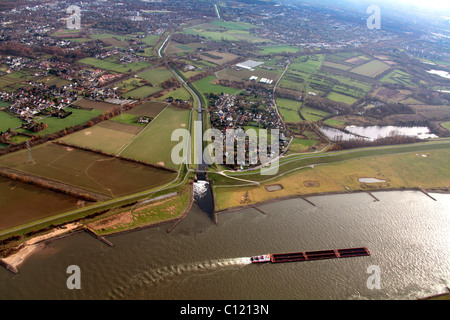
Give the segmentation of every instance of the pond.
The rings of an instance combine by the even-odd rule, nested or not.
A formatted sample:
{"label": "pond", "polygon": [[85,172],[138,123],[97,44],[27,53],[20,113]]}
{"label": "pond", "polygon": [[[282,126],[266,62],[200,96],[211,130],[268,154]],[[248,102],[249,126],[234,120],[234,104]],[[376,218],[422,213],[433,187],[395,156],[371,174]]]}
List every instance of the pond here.
{"label": "pond", "polygon": [[322,127],[321,130],[329,139],[335,141],[340,139],[345,140],[360,139],[364,139],[372,141],[381,138],[398,135],[413,136],[423,139],[433,138],[437,138],[438,136],[431,133],[428,127],[411,127],[389,126],[370,126],[366,127],[354,126],[347,126],[344,131],[338,129],[326,127]]}
{"label": "pond", "polygon": [[450,73],[446,71],[442,70],[436,70],[432,69],[434,70],[426,71],[429,73],[438,75],[444,78],[450,79]]}

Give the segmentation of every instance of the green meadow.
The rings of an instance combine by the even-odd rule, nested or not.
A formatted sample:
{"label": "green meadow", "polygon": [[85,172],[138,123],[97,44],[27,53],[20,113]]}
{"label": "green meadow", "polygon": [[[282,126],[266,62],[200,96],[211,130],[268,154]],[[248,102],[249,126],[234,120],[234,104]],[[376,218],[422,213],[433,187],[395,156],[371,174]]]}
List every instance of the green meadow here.
{"label": "green meadow", "polygon": [[78,109],[67,107],[65,111],[73,113],[67,117],[63,119],[55,117],[50,116],[42,119],[36,119],[36,122],[40,123],[44,123],[48,124],[48,128],[35,134],[37,135],[44,135],[58,132],[58,131],[66,129],[66,127],[69,127],[85,123],[97,116],[103,114],[103,111],[95,110],[96,109],[90,110]]}
{"label": "green meadow", "polygon": [[195,82],[194,83],[194,84],[198,89],[201,93],[213,93],[211,92],[220,93],[224,92],[222,93],[234,94],[239,91],[241,90],[229,87],[222,86],[214,83],[214,82],[219,80],[213,76],[209,76]]}
{"label": "green meadow", "polygon": [[92,66],[97,68],[104,69],[117,72],[122,73],[134,72],[151,66],[151,64],[147,62],[143,61],[139,62],[133,62],[126,65],[122,65],[117,63],[110,62],[94,58],[86,58],[79,60],[80,63]]}
{"label": "green meadow", "polygon": [[159,164],[177,170],[180,166],[172,162],[171,155],[172,149],[180,142],[171,140],[172,133],[177,129],[188,128],[189,124],[189,118],[190,110],[184,110],[169,106],[162,111],[133,141],[121,153],[121,155],[127,157],[155,164]]}
{"label": "green meadow", "polygon": [[5,112],[1,111],[0,114],[0,132],[4,132],[8,130],[9,129],[14,129],[21,126],[24,122],[21,120]]}
{"label": "green meadow", "polygon": [[280,112],[285,122],[296,123],[301,122],[302,120],[298,112],[302,102],[293,100],[281,98],[277,98],[276,100],[279,112]]}

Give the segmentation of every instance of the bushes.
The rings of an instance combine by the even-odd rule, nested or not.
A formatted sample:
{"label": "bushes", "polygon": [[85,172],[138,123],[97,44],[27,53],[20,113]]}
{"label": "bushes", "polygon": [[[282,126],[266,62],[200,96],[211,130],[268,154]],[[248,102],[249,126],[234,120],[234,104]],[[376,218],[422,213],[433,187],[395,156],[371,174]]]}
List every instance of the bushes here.
{"label": "bushes", "polygon": [[4,168],[0,168],[0,175],[9,178],[9,179],[19,181],[36,186],[42,188],[61,193],[69,196],[78,198],[86,201],[95,202],[99,201],[96,196],[92,196],[84,191],[77,190],[70,186],[64,185],[64,184],[39,177],[37,177],[8,168],[2,167]]}

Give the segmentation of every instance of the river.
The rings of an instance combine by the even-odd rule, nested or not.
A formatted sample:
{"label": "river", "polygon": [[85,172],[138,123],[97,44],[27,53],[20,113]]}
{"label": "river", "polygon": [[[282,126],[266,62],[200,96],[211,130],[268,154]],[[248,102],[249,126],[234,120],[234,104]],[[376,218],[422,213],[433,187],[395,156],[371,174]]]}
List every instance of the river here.
{"label": "river", "polygon": [[[254,209],[219,214],[217,226],[208,214],[195,205],[185,219],[170,233],[166,232],[167,226],[156,227],[126,234],[107,237],[115,246],[111,248],[84,232],[48,243],[46,247],[36,252],[21,266],[17,276],[0,267],[0,299],[7,299],[251,299],[261,300],[270,299],[415,299],[445,291],[445,287],[450,285],[450,194],[431,194],[436,201],[417,191],[397,192],[373,192],[380,202],[365,193],[309,197],[314,206],[302,199],[293,199],[260,206],[266,215]],[[248,264],[248,257],[260,254],[345,248],[367,246],[372,256],[364,257],[280,264]],[[78,265],[81,271],[81,290],[70,290],[66,287],[67,269],[71,265]],[[367,288],[368,268],[374,265],[380,269],[380,289]]]}

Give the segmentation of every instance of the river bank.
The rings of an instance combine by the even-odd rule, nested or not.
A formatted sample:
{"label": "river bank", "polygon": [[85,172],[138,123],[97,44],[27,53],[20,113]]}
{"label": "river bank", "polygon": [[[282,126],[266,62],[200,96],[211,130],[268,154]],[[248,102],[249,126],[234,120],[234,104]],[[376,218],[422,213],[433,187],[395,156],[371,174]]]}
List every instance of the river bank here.
{"label": "river bank", "polygon": [[[168,233],[175,228],[178,223],[186,217],[192,207],[194,200],[193,190],[192,186],[188,186],[178,194],[169,194],[166,196],[156,197],[157,201],[150,200],[144,201],[142,207],[135,209],[133,215],[130,207],[120,208],[115,212],[106,217],[100,216],[93,221],[89,220],[78,222],[68,223],[55,228],[44,234],[39,234],[13,247],[5,249],[1,253],[3,256],[2,261],[4,267],[17,274],[17,268],[24,263],[27,258],[36,251],[45,247],[45,242],[54,240],[74,234],[78,232],[87,231],[96,238],[108,243],[103,236],[108,236],[119,235],[165,225],[169,225],[167,231]],[[112,242],[108,244],[112,246]]]}
{"label": "river bank", "polygon": [[[446,191],[450,190],[450,166],[448,162],[450,151],[445,149],[418,153],[414,152],[402,154],[366,157],[326,164],[318,164],[298,169],[281,176],[270,178],[264,181],[259,181],[257,185],[238,185],[234,179],[225,180],[222,176],[213,184],[217,211],[262,203],[276,199],[285,199],[291,197],[318,195],[324,195],[336,193],[384,191],[407,190],[433,190]],[[373,183],[361,182],[361,178],[373,178],[380,182]],[[270,188],[277,185],[277,188]]]}
{"label": "river bank", "polygon": [[278,197],[262,201],[249,204],[222,209],[215,212],[218,215],[229,212],[234,212],[246,209],[253,208],[258,210],[258,207],[265,205],[279,202],[294,199],[304,199],[305,201],[313,206],[316,206],[311,200],[306,198],[314,197],[335,195],[350,194],[363,194],[365,193],[371,196],[375,201],[380,201],[371,192],[384,192],[407,191],[417,191],[423,193],[431,199],[437,201],[428,193],[435,193],[450,194],[450,189],[426,189],[426,190],[418,188],[393,188],[391,189],[373,189],[369,191],[365,190],[343,191],[320,192],[314,193],[304,194],[300,194]]}
{"label": "river bank", "polygon": [[63,236],[66,236],[82,228],[82,225],[79,223],[70,223],[61,227],[53,229],[52,231],[46,234],[37,236],[32,238],[21,244],[17,247],[10,250],[10,254],[2,259],[5,263],[17,269],[28,257],[38,249],[44,247],[46,241],[54,240],[59,238]]}

